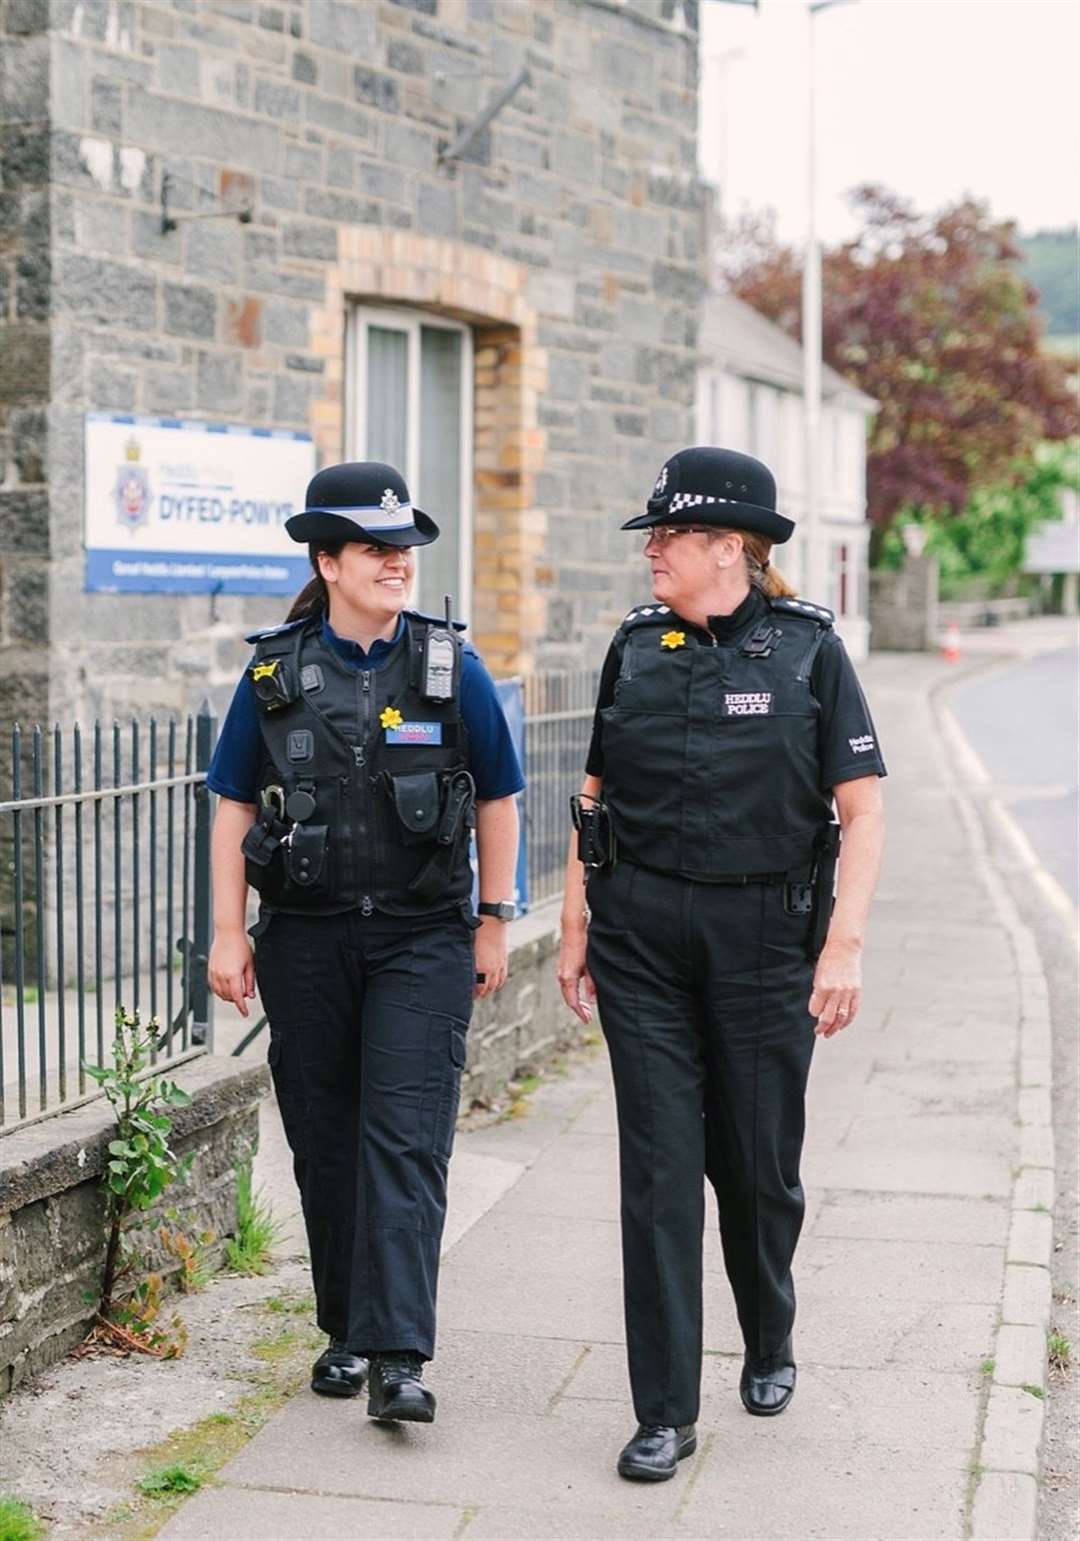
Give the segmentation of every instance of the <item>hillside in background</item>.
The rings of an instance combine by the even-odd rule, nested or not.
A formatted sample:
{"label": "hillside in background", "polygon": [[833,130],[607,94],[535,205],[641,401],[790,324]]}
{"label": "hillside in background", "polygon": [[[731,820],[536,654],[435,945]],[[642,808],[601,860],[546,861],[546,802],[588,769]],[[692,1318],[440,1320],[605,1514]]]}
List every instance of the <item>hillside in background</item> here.
{"label": "hillside in background", "polygon": [[1040,293],[1040,309],[1046,320],[1048,336],[1075,349],[1080,328],[1080,254],[1076,228],[1067,228],[1039,231],[1029,236],[1018,237],[1018,243],[1024,252],[1026,278]]}

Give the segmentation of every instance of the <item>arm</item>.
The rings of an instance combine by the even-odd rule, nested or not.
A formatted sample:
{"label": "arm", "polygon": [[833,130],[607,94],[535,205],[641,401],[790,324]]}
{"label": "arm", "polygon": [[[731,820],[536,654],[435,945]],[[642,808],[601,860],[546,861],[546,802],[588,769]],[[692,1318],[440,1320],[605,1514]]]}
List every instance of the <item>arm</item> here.
{"label": "arm", "polygon": [[870,775],[839,783],[833,790],[842,830],[842,840],[836,902],[824,947],[816,966],[809,1010],[818,1020],[815,1031],[821,1036],[830,1037],[855,1020],[861,997],[861,957],[867,920],[880,869],[884,834],[883,807],[879,777]]}
{"label": "arm", "polygon": [[[477,845],[479,872],[479,897],[482,902],[502,902],[513,893],[518,853],[519,823],[516,797],[506,797],[477,803]],[[508,953],[508,925],[495,917],[483,916],[475,940],[476,972],[486,977],[474,987],[476,999],[484,998],[499,989],[506,980]]]}
{"label": "arm", "polygon": [[256,815],[256,806],[220,797],[211,838],[212,883],[214,904],[214,937],[208,962],[209,986],[220,999],[233,1002],[244,1017],[248,1016],[247,1000],[255,995],[253,953],[245,931],[247,885],[241,844]]}
{"label": "arm", "polygon": [[[558,976],[561,992],[566,1003],[584,1024],[588,1024],[592,1016],[592,1003],[595,999],[595,987],[586,967],[587,924],[588,920],[584,884],[584,868],[577,856],[577,834],[572,829],[569,844],[561,921],[561,943]],[[602,786],[602,776],[586,774],[581,790],[583,795],[599,798]]]}

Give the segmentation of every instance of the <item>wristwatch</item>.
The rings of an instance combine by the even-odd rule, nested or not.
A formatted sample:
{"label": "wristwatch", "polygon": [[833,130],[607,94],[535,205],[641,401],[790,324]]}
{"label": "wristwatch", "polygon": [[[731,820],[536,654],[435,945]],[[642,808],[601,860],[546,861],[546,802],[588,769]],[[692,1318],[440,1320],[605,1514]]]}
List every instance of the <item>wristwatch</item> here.
{"label": "wristwatch", "polygon": [[515,920],[517,913],[517,906],[513,901],[493,902],[480,901],[477,906],[477,913],[482,916],[492,916],[504,922]]}

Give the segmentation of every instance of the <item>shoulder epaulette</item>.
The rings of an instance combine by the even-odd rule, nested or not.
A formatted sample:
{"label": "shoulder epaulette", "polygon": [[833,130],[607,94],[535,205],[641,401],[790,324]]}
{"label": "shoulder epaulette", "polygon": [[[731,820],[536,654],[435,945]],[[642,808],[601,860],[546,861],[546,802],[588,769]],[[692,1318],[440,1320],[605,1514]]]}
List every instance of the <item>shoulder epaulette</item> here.
{"label": "shoulder epaulette", "polygon": [[661,604],[645,604],[632,608],[624,618],[619,629],[625,632],[641,625],[654,624],[668,624],[672,612],[669,606]]}
{"label": "shoulder epaulette", "polygon": [[309,623],[313,617],[307,616],[278,626],[255,632],[246,636],[244,641],[253,645],[263,641],[292,634],[299,628]]}
{"label": "shoulder epaulette", "polygon": [[834,612],[827,608],[798,598],[786,597],[775,597],[768,600],[772,611],[815,621],[824,627],[831,627],[835,619]]}
{"label": "shoulder epaulette", "polygon": [[[404,612],[407,617],[418,620],[426,624],[446,627],[445,616],[440,616],[408,610]],[[454,618],[451,622],[453,630],[463,633],[467,628],[468,623]]]}

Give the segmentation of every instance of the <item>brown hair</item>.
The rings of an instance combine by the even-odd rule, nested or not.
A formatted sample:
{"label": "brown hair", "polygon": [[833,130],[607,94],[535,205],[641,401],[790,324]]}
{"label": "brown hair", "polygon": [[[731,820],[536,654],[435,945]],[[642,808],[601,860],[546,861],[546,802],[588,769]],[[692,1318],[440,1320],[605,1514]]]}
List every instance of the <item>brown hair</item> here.
{"label": "brown hair", "polygon": [[735,531],[741,537],[751,585],[759,589],[767,598],[794,597],[797,592],[771,563],[772,544],[762,535],[745,531]]}
{"label": "brown hair", "polygon": [[321,551],[332,557],[339,557],[346,541],[312,541],[308,547],[309,558],[314,574],[294,600],[286,618],[286,624],[329,612],[329,594],[318,564],[318,556]]}

